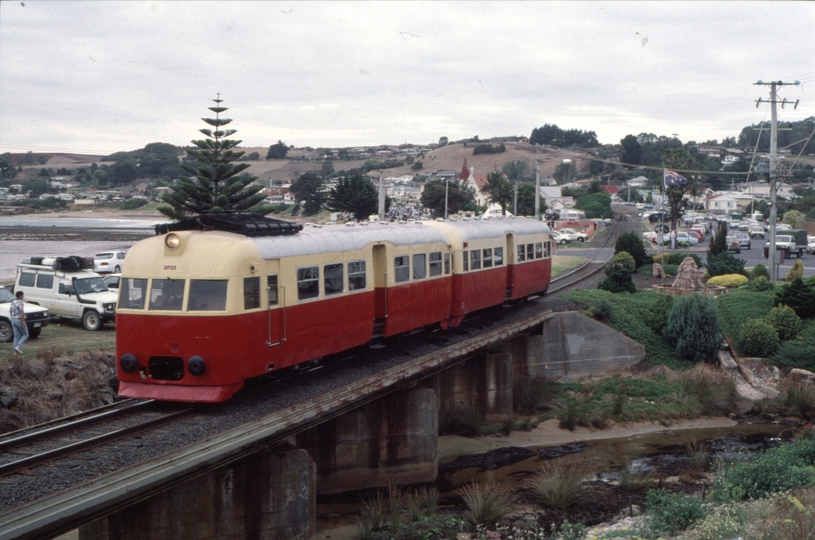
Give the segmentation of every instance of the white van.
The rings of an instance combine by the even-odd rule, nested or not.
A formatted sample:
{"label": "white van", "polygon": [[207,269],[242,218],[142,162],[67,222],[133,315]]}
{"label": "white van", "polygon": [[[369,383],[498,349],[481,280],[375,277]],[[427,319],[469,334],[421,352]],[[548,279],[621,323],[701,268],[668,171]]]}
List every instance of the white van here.
{"label": "white van", "polygon": [[115,320],[116,293],[109,291],[99,274],[84,269],[83,259],[76,257],[67,257],[51,258],[33,257],[28,261],[17,265],[17,273],[14,289],[24,291],[26,301],[47,308],[51,315],[57,315],[62,318],[81,320],[86,330],[99,330],[104,323]]}

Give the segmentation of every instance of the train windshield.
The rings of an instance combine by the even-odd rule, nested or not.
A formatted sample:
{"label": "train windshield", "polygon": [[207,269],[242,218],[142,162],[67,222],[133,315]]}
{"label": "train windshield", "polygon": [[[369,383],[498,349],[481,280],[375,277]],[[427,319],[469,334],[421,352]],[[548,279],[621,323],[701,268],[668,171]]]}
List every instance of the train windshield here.
{"label": "train windshield", "polygon": [[137,309],[144,309],[147,287],[147,279],[126,278],[121,280],[120,285],[120,293],[118,303],[118,308]]}
{"label": "train windshield", "polygon": [[153,279],[150,296],[150,310],[176,310],[180,311],[182,307],[184,290],[185,280],[171,279]]}

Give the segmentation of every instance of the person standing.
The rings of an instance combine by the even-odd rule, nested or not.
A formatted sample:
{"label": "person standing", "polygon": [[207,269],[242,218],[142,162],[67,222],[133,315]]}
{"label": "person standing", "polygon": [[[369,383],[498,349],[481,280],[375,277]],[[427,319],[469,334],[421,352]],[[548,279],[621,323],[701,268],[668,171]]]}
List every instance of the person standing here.
{"label": "person standing", "polygon": [[15,353],[23,355],[22,346],[27,341],[29,334],[25,318],[24,291],[16,291],[16,298],[10,303],[10,314],[12,321],[13,332],[14,336],[13,343]]}

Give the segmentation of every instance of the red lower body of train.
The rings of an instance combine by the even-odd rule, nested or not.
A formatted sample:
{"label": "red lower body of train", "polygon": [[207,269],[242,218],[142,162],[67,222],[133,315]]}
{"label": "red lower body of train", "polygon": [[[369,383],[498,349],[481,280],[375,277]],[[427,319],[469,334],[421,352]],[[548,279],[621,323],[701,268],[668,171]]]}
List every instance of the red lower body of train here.
{"label": "red lower body of train", "polygon": [[[551,257],[519,264],[506,265],[482,271],[451,275],[447,277],[300,303],[281,308],[220,316],[204,316],[181,313],[169,315],[142,313],[118,313],[116,318],[117,336],[117,359],[130,354],[139,367],[130,374],[119,370],[119,395],[124,397],[189,402],[220,402],[228,399],[250,379],[369,343],[376,336],[392,336],[431,325],[457,326],[467,314],[512,300],[545,293],[551,277]],[[206,366],[203,372],[193,374],[192,361]]]}

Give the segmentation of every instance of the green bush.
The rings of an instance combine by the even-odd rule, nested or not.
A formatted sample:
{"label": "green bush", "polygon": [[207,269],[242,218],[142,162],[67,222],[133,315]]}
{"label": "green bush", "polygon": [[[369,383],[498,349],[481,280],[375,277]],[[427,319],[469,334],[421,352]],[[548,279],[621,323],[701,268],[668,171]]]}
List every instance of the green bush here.
{"label": "green bush", "polygon": [[799,317],[806,318],[815,316],[815,290],[805,284],[801,278],[797,278],[788,286],[784,287],[776,294],[775,305],[786,305],[793,309]]}
{"label": "green bush", "polygon": [[720,347],[721,340],[718,316],[714,302],[706,296],[694,294],[675,301],[668,315],[663,335],[675,350],[678,357],[693,362],[714,360]]}
{"label": "green bush", "polygon": [[737,501],[745,499],[750,499],[754,500],[764,498],[774,493],[808,486],[812,484],[813,476],[807,468],[800,466],[801,458],[789,450],[780,447],[766,451],[754,460],[735,463],[724,467],[719,473],[713,485],[711,494],[715,501]]}
{"label": "green bush", "polygon": [[785,277],[785,282],[791,282],[796,279],[803,278],[804,265],[802,259],[798,258],[790,269]]}
{"label": "green bush", "polygon": [[720,275],[731,274],[744,274],[745,260],[736,257],[727,250],[716,255],[708,256],[706,267],[711,277]]}
{"label": "green bush", "polygon": [[759,263],[752,269],[752,279],[755,279],[759,277],[764,277],[769,279],[769,273],[766,267],[763,264]]}
{"label": "green bush", "polygon": [[512,512],[516,499],[510,491],[496,484],[488,484],[484,486],[473,483],[464,486],[457,491],[464,501],[467,508],[465,516],[468,521],[476,525],[492,525]]}
{"label": "green bush", "polygon": [[597,288],[599,289],[608,291],[613,293],[628,292],[632,293],[636,292],[636,287],[631,279],[631,273],[621,268],[617,268],[610,273],[609,277],[599,284]]}
{"label": "green bush", "polygon": [[764,320],[751,318],[744,322],[741,327],[735,343],[737,350],[742,354],[746,356],[763,357],[769,357],[774,353],[779,343],[778,337],[774,328]]}
{"label": "green bush", "polygon": [[667,322],[668,313],[669,313],[673,305],[674,296],[669,295],[661,295],[661,298],[656,301],[647,312],[647,316],[644,322],[655,332],[661,334]]}
{"label": "green bush", "polygon": [[762,292],[771,291],[775,289],[775,284],[768,279],[770,278],[760,275],[751,280],[748,287],[751,291],[758,292]]}
{"label": "green bush", "polygon": [[629,273],[634,272],[636,268],[634,258],[628,253],[623,251],[614,255],[612,259],[606,264],[605,271],[608,276],[615,270],[623,270]]}
{"label": "green bush", "polygon": [[815,370],[815,343],[795,341],[793,342],[782,342],[770,359],[772,364],[785,367],[805,369],[810,371]]}
{"label": "green bush", "polygon": [[670,493],[663,489],[655,489],[648,492],[646,496],[647,514],[647,525],[650,530],[658,534],[664,534],[673,535],[689,528],[697,522],[704,518],[705,513],[703,503],[700,498],[680,492],[676,493]]}
{"label": "green bush", "polygon": [[650,258],[647,254],[644,242],[641,236],[634,232],[628,232],[620,235],[617,240],[614,247],[615,253],[626,252],[630,254],[634,259],[636,268],[652,262]]}
{"label": "green bush", "polygon": [[576,464],[557,464],[546,461],[539,471],[529,480],[529,484],[539,500],[544,505],[556,508],[567,508],[579,502],[585,497],[586,489],[582,483],[588,475],[586,470]]}
{"label": "green bush", "polygon": [[748,279],[746,276],[739,274],[726,274],[724,275],[718,275],[710,278],[707,283],[709,285],[723,286],[729,288],[735,288],[743,286],[748,283]]}
{"label": "green bush", "polygon": [[783,305],[779,305],[771,309],[765,320],[769,324],[775,329],[779,340],[784,341],[790,340],[796,337],[801,328],[802,322],[793,309]]}
{"label": "green bush", "polygon": [[664,273],[665,271],[666,276],[676,276],[678,272],[678,265],[675,265],[667,264],[663,266]]}

